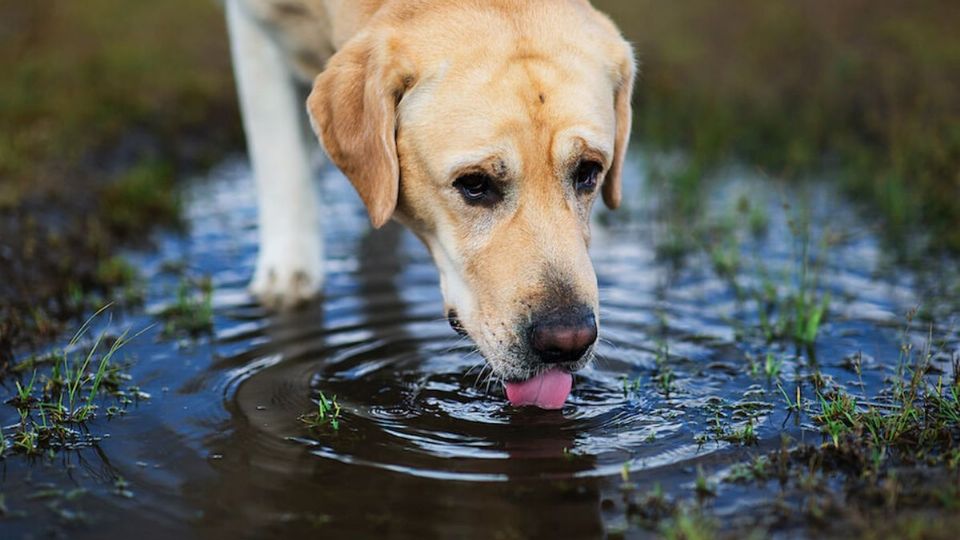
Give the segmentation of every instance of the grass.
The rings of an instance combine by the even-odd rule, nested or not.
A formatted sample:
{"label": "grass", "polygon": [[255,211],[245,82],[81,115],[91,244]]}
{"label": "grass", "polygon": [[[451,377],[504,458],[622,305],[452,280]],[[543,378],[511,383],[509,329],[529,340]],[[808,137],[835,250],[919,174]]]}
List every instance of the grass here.
{"label": "grass", "polygon": [[960,7],[949,0],[934,0],[917,6],[889,0],[872,1],[867,14],[860,3],[823,0],[771,4],[762,0],[747,0],[732,7],[703,0],[678,3],[649,0],[598,0],[593,3],[613,16],[637,51],[641,65],[635,105],[635,134],[645,144],[686,150],[704,170],[732,155],[789,179],[826,171],[886,225],[893,245],[908,251],[919,243],[903,241],[904,235],[919,224],[932,234],[930,247],[960,249],[960,231],[954,226],[960,218],[960,98],[951,75],[960,71],[960,37],[952,26],[960,15]]}
{"label": "grass", "polygon": [[[628,526],[638,527],[663,538],[693,540],[704,540],[717,537],[717,525],[702,509],[679,502],[666,495],[660,484],[655,484],[652,489],[642,494],[638,493],[633,484],[628,484],[629,489],[621,490]],[[713,486],[704,477],[700,470],[693,490],[703,497],[713,496]],[[627,536],[627,531],[608,531],[609,536]]]}
{"label": "grass", "polygon": [[341,415],[342,410],[335,395],[332,399],[328,399],[323,392],[320,392],[316,401],[317,407],[315,411],[300,416],[299,419],[308,429],[315,430],[320,430],[328,427],[334,431],[339,431]]}
{"label": "grass", "polygon": [[158,313],[158,317],[163,323],[162,335],[168,338],[184,336],[194,338],[213,332],[212,282],[208,276],[197,280],[185,277],[180,282],[177,289],[175,302],[165,307]]}
{"label": "grass", "polygon": [[[812,346],[829,314],[830,296],[822,282],[830,247],[837,239],[828,226],[814,227],[810,209],[806,203],[795,207],[785,203],[781,205],[790,233],[791,243],[786,266],[771,269],[768,252],[755,249],[762,242],[771,222],[764,201],[752,201],[748,195],[741,195],[726,212],[705,211],[703,199],[708,190],[704,167],[694,162],[675,163],[653,158],[650,165],[654,170],[651,177],[650,195],[659,200],[655,207],[663,230],[655,245],[658,258],[680,269],[690,257],[703,256],[718,277],[727,282],[740,303],[752,303],[755,308],[758,329],[766,341],[788,341],[807,347]],[[753,333],[754,325],[748,325],[747,330]]]}
{"label": "grass", "polygon": [[95,443],[97,437],[89,430],[89,423],[96,418],[106,396],[111,396],[119,405],[111,406],[121,410],[133,401],[129,397],[149,397],[134,387],[122,390],[128,379],[116,357],[120,350],[139,335],[125,331],[116,337],[110,337],[106,330],[96,335],[87,349],[83,350],[78,347],[88,335],[92,324],[108,308],[103,308],[87,320],[63,349],[51,353],[42,360],[35,360],[29,379],[15,381],[16,393],[6,402],[16,409],[20,422],[0,434],[0,456],[10,453],[34,456],[63,449],[74,449]]}
{"label": "grass", "polygon": [[897,373],[884,395],[858,398],[839,387],[818,396],[819,409],[811,417],[830,438],[834,447],[840,448],[841,443],[854,444],[869,456],[873,473],[878,474],[882,464],[890,459],[911,461],[922,456],[926,462],[950,462],[955,441],[960,435],[960,373],[951,381],[945,381],[940,375],[934,383],[927,378],[932,358],[932,339],[928,339],[922,350],[917,354],[906,338],[905,332]]}
{"label": "grass", "polygon": [[712,497],[716,495],[716,486],[711,482],[707,478],[702,467],[698,466],[697,471],[697,476],[695,480],[694,490],[697,496],[703,498],[708,497]]}
{"label": "grass", "polygon": [[772,352],[768,351],[764,356],[764,361],[761,363],[754,360],[751,355],[747,357],[750,364],[750,372],[753,377],[757,378],[763,376],[769,381],[779,379],[783,364],[783,359],[779,357]]}
{"label": "grass", "polygon": [[177,227],[181,210],[175,179],[214,162],[227,152],[242,148],[242,139],[222,10],[216,2],[181,0],[130,4],[122,0],[91,0],[80,3],[40,0],[28,2],[0,1],[0,65],[5,73],[0,86],[0,237],[4,238],[6,279],[0,284],[0,365],[10,362],[25,347],[40,348],[119,289],[123,301],[141,300],[135,286],[127,286],[125,272],[111,262],[120,248],[146,245],[149,232],[160,226]]}
{"label": "grass", "polygon": [[638,377],[631,379],[625,375],[621,378],[622,384],[622,389],[624,398],[627,398],[634,394],[638,393],[642,386],[642,379]]}
{"label": "grass", "polygon": [[136,234],[149,229],[152,224],[178,225],[183,207],[174,183],[175,174],[170,163],[160,160],[139,161],[115,181],[104,187],[100,196],[101,215],[104,227],[118,235]]}
{"label": "grass", "polygon": [[[114,301],[126,306],[141,306],[145,299],[145,285],[139,271],[127,261],[124,257],[115,255],[100,262],[96,269],[96,279],[105,291],[120,291],[113,295]],[[85,300],[89,301],[93,300],[92,295],[87,295]],[[80,298],[76,303],[82,305],[85,299]],[[77,291],[78,296],[85,297],[83,291]]]}
{"label": "grass", "polygon": [[723,435],[723,440],[745,446],[756,444],[759,440],[752,420],[748,420],[748,421],[736,429]]}
{"label": "grass", "polygon": [[[822,445],[796,444],[784,437],[780,449],[731,466],[723,477],[723,482],[766,484],[776,479],[779,499],[787,505],[785,521],[801,529],[856,536],[885,537],[888,527],[901,531],[911,531],[919,538],[950,538],[946,528],[922,526],[920,522],[934,523],[960,507],[960,495],[955,481],[960,470],[960,454],[955,445],[960,436],[960,359],[956,359],[949,376],[932,369],[932,362],[938,352],[932,331],[928,330],[921,346],[913,345],[914,310],[908,316],[901,340],[895,371],[876,392],[868,395],[859,368],[852,386],[859,394],[813,373],[805,379],[815,388],[815,399],[803,400],[799,383],[795,393],[777,385],[788,412],[819,427],[825,440]],[[932,521],[922,516],[937,516]]]}
{"label": "grass", "polygon": [[765,480],[771,476],[771,467],[770,460],[765,456],[758,456],[749,462],[734,464],[729,470],[723,481],[735,483],[753,481],[761,481]]}
{"label": "grass", "polygon": [[670,399],[671,393],[675,391],[674,376],[669,360],[670,360],[669,345],[666,340],[659,340],[657,352],[655,359],[656,367],[656,371],[652,379],[657,386],[658,390],[663,394],[665,398]]}
{"label": "grass", "polygon": [[802,397],[802,392],[800,384],[796,385],[796,393],[794,399],[789,395],[782,385],[778,383],[777,387],[784,399],[788,411],[799,413],[804,411],[804,403]]}
{"label": "grass", "polygon": [[[820,282],[828,246],[829,233],[825,230],[816,257],[812,250],[811,226],[808,212],[804,211],[789,218],[789,226],[793,236],[792,264],[787,273],[779,281],[780,287],[773,281],[763,259],[758,255],[754,260],[758,274],[762,276],[762,282],[759,288],[752,289],[747,293],[756,304],[760,328],[768,341],[786,338],[802,345],[812,345],[815,341],[829,309],[830,295],[823,291]],[[790,212],[790,207],[785,205],[785,211]]]}
{"label": "grass", "polygon": [[[751,368],[759,377],[769,373],[783,401],[778,406],[792,416],[803,431],[814,425],[822,432],[823,444],[796,443],[784,435],[780,448],[733,464],[720,477],[722,483],[756,484],[776,498],[776,503],[755,524],[765,528],[774,519],[776,531],[819,531],[824,534],[881,537],[888,526],[899,531],[912,531],[919,537],[949,538],[942,527],[924,527],[922,516],[942,516],[960,508],[960,490],[955,482],[960,470],[960,453],[955,446],[960,437],[960,358],[955,358],[951,371],[935,367],[934,359],[943,357],[942,340],[935,339],[932,327],[919,339],[915,324],[917,309],[908,313],[898,350],[892,351],[895,368],[879,387],[868,395],[860,355],[852,355],[839,364],[850,370],[852,379],[848,386],[820,373],[817,362],[797,365],[797,384],[786,386],[778,378],[781,361],[771,352]],[[708,432],[696,436],[701,445],[712,439],[745,446],[759,443],[756,418],[774,410],[765,402],[742,401],[734,404],[712,397],[707,404]],[[698,501],[716,492],[702,469],[697,471],[693,490]],[[638,525],[664,534],[666,523],[679,528],[680,521],[660,514],[652,528],[649,521]],[[705,519],[707,535],[722,534],[709,527],[711,516],[700,509],[689,515]],[[748,519],[737,526],[736,536],[744,536],[751,531]],[[804,397],[803,385],[813,386],[812,399]],[[677,508],[691,505],[675,501],[669,512],[675,513]]]}

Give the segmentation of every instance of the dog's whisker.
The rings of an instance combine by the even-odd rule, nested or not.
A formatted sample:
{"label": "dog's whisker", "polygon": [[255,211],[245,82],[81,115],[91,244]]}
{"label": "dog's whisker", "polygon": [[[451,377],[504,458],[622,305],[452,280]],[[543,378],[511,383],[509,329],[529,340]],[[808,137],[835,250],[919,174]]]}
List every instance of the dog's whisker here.
{"label": "dog's whisker", "polygon": [[487,380],[493,375],[493,370],[489,365],[485,364],[480,373],[475,381],[474,386],[475,388],[479,388],[482,383],[484,372],[486,371],[488,372],[486,376]]}
{"label": "dog's whisker", "polygon": [[483,365],[481,362],[470,367],[463,375],[464,378],[469,377],[474,371],[478,369],[482,369]]}

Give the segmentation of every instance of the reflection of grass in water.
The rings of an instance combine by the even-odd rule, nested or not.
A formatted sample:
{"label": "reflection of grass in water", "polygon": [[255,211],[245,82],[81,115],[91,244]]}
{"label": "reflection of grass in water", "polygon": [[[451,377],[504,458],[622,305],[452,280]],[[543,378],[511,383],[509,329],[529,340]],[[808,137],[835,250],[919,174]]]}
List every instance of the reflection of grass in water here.
{"label": "reflection of grass in water", "polygon": [[107,417],[122,413],[127,405],[148,396],[132,385],[123,389],[129,378],[115,359],[120,349],[140,334],[131,336],[127,330],[114,338],[108,338],[106,330],[97,335],[87,352],[79,352],[74,350],[88,332],[91,324],[104,310],[102,309],[85,322],[64,349],[45,356],[27,360],[17,366],[23,374],[28,366],[32,371],[31,378],[15,381],[16,394],[7,401],[18,411],[19,421],[10,432],[0,434],[0,456],[8,452],[32,455],[64,449],[78,448],[95,442],[96,438],[89,432],[88,423],[95,419],[102,403],[101,396],[107,394],[114,397],[118,403],[103,410]]}

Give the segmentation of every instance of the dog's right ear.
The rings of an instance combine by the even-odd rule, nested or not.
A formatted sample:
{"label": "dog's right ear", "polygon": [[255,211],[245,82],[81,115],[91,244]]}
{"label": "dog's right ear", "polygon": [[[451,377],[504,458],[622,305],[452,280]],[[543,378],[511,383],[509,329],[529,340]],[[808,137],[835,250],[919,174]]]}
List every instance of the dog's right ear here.
{"label": "dog's right ear", "polygon": [[413,82],[412,75],[403,71],[392,57],[388,40],[377,41],[368,34],[355,37],[331,58],[326,68],[315,80],[313,89],[307,101],[307,107],[313,128],[331,159],[350,180],[366,206],[372,224],[376,229],[388,222],[395,210],[398,198],[400,175],[396,141],[396,108],[404,92]]}

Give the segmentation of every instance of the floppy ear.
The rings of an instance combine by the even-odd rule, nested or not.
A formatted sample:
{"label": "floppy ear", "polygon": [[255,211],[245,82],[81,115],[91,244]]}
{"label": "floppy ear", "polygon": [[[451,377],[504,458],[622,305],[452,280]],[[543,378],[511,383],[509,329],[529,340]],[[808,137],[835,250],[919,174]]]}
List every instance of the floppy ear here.
{"label": "floppy ear", "polygon": [[618,71],[619,78],[615,96],[615,108],[616,126],[614,152],[613,160],[602,185],[602,195],[607,208],[614,209],[620,206],[621,198],[621,181],[622,171],[630,135],[632,120],[632,95],[636,70],[633,52],[629,45],[626,45],[628,52],[627,59],[623,61]]}
{"label": "floppy ear", "polygon": [[388,61],[386,43],[376,43],[368,36],[358,36],[332,57],[326,68],[315,80],[307,105],[313,128],[330,158],[350,180],[366,206],[373,228],[379,228],[391,218],[397,205],[400,176],[396,142],[396,108],[405,88],[412,83],[412,76],[403,76],[394,63]]}

